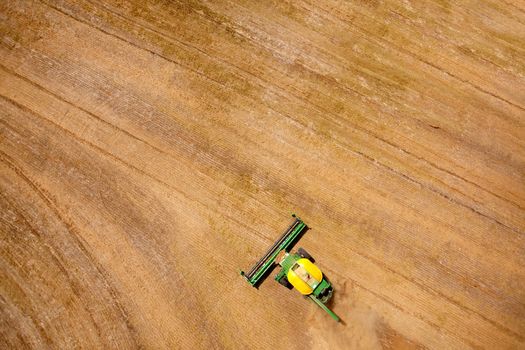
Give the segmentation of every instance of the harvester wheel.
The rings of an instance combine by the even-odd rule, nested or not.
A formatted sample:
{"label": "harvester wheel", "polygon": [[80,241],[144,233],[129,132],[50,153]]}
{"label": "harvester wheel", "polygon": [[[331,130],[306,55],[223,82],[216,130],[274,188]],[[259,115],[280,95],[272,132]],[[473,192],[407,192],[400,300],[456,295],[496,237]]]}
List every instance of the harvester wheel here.
{"label": "harvester wheel", "polygon": [[284,276],[280,278],[278,282],[282,285],[289,289],[292,289],[293,287],[289,281],[288,280],[286,276]]}
{"label": "harvester wheel", "polygon": [[297,252],[297,254],[301,256],[303,258],[305,258],[311,261],[311,262],[315,262],[315,261],[311,255],[305,250],[303,248],[299,248]]}

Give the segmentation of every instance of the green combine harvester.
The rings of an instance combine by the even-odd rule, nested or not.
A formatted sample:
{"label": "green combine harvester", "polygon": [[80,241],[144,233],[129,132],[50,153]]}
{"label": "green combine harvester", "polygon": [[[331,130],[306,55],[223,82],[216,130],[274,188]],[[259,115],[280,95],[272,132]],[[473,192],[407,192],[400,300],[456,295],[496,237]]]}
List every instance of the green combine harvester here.
{"label": "green combine harvester", "polygon": [[318,267],[314,264],[314,260],[304,249],[300,248],[294,253],[290,253],[291,248],[297,240],[308,228],[304,222],[293,213],[294,221],[286,231],[270,248],[266,253],[252,268],[248,273],[241,271],[241,273],[251,285],[257,288],[276,264],[280,265],[281,269],[275,278],[280,284],[290,289],[294,288],[306,297],[310,299],[329,314],[335,321],[340,321],[340,318],[325,305],[331,299],[333,292],[333,288],[331,284]]}

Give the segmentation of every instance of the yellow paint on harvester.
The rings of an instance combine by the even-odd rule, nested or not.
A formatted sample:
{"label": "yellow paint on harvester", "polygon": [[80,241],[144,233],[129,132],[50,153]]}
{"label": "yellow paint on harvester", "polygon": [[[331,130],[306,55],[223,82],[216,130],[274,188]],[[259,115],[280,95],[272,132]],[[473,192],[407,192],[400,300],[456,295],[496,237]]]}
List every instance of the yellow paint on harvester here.
{"label": "yellow paint on harvester", "polygon": [[296,265],[289,269],[287,276],[288,280],[300,293],[304,295],[308,295],[312,293],[317,284],[321,282],[323,277],[321,270],[317,266],[307,259],[304,258],[297,260]]}

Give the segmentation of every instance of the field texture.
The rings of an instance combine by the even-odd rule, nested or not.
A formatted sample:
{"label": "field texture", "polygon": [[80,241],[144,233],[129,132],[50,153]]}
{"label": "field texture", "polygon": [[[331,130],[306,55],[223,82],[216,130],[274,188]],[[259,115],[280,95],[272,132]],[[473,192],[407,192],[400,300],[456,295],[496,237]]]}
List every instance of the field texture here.
{"label": "field texture", "polygon": [[[525,2],[516,0],[396,1],[361,0],[237,1],[0,0],[0,348],[201,349],[525,349]],[[257,291],[238,274],[250,267],[288,226],[293,211],[311,227],[298,244],[310,252],[336,289],[332,308],[345,322],[337,324],[312,302],[268,279]]]}

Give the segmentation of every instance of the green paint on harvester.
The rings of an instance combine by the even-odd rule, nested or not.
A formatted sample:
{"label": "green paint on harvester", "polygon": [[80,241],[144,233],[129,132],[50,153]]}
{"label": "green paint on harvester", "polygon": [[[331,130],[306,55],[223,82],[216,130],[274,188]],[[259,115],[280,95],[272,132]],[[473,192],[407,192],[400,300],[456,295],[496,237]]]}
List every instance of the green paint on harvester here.
{"label": "green paint on harvester", "polygon": [[339,317],[329,309],[326,305],[331,298],[334,290],[331,284],[318,267],[314,264],[314,260],[304,249],[300,248],[294,253],[289,253],[292,247],[298,239],[308,228],[304,222],[293,213],[294,221],[281,237],[277,240],[257,263],[252,267],[248,273],[241,271],[241,273],[252,286],[257,287],[267,276],[270,270],[278,264],[282,267],[274,279],[289,289],[295,289],[308,298],[324,310],[336,321],[340,321]]}

